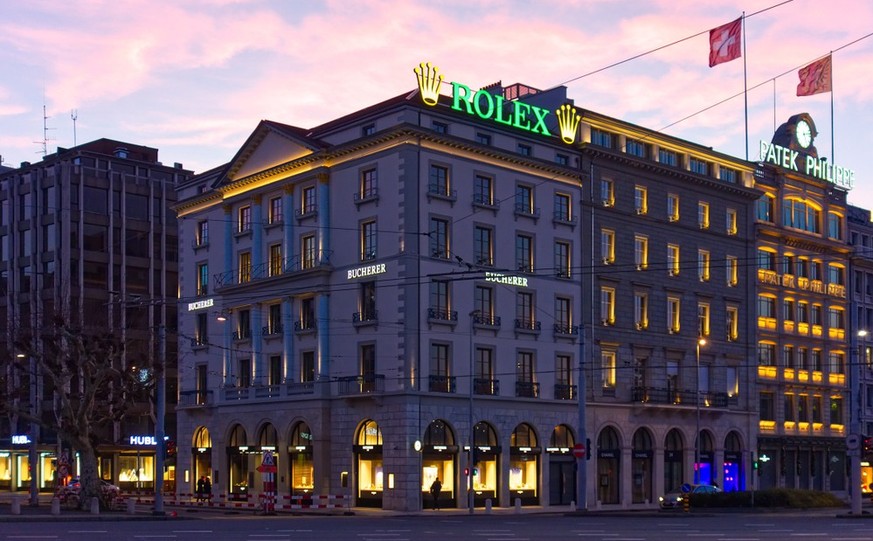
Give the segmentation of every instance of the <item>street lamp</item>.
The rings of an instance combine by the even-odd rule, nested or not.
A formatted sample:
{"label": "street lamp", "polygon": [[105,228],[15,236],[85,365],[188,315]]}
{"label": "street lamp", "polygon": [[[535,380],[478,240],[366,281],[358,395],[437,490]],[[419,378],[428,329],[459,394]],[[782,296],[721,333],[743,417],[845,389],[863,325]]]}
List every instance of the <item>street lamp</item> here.
{"label": "street lamp", "polygon": [[696,430],[694,448],[695,453],[694,462],[694,483],[699,485],[700,479],[699,469],[700,457],[700,403],[701,399],[700,394],[700,353],[701,347],[706,345],[707,341],[703,338],[699,338],[696,343]]}
{"label": "street lamp", "polygon": [[[38,452],[37,448],[39,436],[38,425],[34,420],[29,423],[28,450],[28,460],[30,472],[30,478],[29,485],[30,495],[29,504],[34,507],[39,505],[38,469]],[[37,406],[38,393],[37,386],[37,372],[34,358],[30,356],[28,365],[29,377],[29,402],[30,413],[34,418],[39,414]],[[23,359],[27,357],[24,353],[19,353],[15,355],[19,359]]]}
{"label": "street lamp", "polygon": [[469,363],[469,373],[470,377],[469,388],[469,416],[470,438],[468,461],[468,473],[467,477],[468,491],[468,502],[469,514],[474,514],[474,509],[473,471],[474,469],[474,447],[475,443],[473,405],[474,403],[474,387],[475,383],[474,374],[474,342],[473,338],[476,319],[479,314],[479,310],[475,310],[470,313]]}
{"label": "street lamp", "polygon": [[850,458],[851,507],[853,515],[861,515],[862,509],[861,464],[862,446],[860,442],[860,415],[861,403],[860,366],[861,360],[859,339],[864,339],[868,334],[867,330],[859,329],[853,337],[854,344],[850,352],[856,356],[855,362],[850,363],[850,383],[851,387],[850,394],[851,401],[850,408],[850,434],[858,443],[854,449],[849,448]]}

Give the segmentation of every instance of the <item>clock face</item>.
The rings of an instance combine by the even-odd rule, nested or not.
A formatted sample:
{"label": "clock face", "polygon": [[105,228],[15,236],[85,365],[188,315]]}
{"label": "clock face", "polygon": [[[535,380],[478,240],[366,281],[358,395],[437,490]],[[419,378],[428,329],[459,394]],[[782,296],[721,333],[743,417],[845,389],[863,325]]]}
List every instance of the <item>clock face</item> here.
{"label": "clock face", "polygon": [[808,148],[812,141],[812,132],[811,128],[807,122],[801,119],[796,125],[795,131],[796,139],[799,145],[803,148]]}

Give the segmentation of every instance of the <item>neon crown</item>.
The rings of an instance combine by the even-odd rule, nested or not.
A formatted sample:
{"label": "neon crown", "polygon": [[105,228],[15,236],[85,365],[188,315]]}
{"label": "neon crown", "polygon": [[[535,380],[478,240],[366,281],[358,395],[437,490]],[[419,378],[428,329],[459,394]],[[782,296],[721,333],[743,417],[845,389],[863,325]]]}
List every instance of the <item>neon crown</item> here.
{"label": "neon crown", "polygon": [[554,112],[557,117],[562,140],[568,144],[572,144],[575,140],[577,129],[582,118],[571,104],[564,104]]}
{"label": "neon crown", "polygon": [[418,67],[414,68],[418,81],[419,90],[420,90],[423,102],[428,105],[434,105],[438,102],[440,88],[443,78],[442,74],[438,74],[439,69],[428,62],[422,62]]}

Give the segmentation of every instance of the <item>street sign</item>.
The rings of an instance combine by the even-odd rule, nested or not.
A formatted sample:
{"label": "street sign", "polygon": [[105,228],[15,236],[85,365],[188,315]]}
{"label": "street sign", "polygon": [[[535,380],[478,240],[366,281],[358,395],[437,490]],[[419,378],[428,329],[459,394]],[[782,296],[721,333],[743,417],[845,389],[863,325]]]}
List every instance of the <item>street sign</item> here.
{"label": "street sign", "polygon": [[585,457],[586,453],[585,445],[582,443],[576,443],[573,449],[573,456],[580,459]]}
{"label": "street sign", "polygon": [[848,450],[856,450],[860,447],[861,439],[859,434],[853,434],[855,433],[847,435],[845,440],[846,446]]}
{"label": "street sign", "polygon": [[682,493],[690,493],[692,488],[690,484],[686,483],[682,485],[681,485],[680,489]]}
{"label": "street sign", "polygon": [[263,452],[262,463],[256,470],[262,473],[277,473],[277,468],[275,464],[273,452],[268,450]]}

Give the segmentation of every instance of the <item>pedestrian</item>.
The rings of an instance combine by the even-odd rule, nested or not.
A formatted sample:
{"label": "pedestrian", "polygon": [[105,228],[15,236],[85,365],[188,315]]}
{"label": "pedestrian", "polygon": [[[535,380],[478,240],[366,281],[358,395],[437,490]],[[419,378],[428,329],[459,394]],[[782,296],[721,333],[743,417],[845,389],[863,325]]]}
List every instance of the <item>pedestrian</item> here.
{"label": "pedestrian", "polygon": [[204,497],[205,497],[207,501],[211,501],[211,491],[212,487],[211,478],[207,475],[204,482]]}
{"label": "pedestrian", "polygon": [[195,498],[197,502],[202,501],[204,497],[205,481],[205,476],[201,475],[197,482],[196,487],[196,491]]}
{"label": "pedestrian", "polygon": [[431,485],[430,490],[433,500],[433,510],[439,510],[439,498],[442,487],[442,485],[438,477],[437,477]]}

